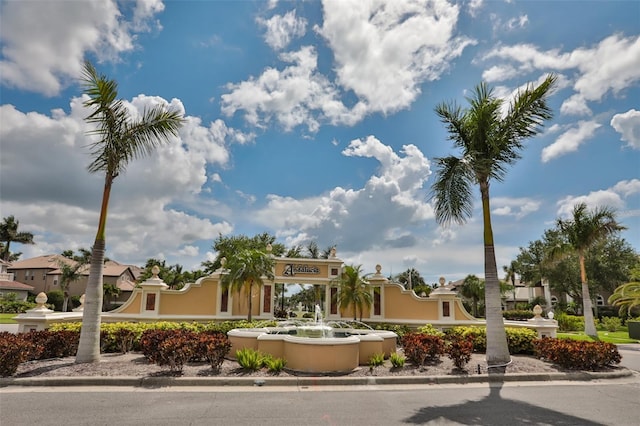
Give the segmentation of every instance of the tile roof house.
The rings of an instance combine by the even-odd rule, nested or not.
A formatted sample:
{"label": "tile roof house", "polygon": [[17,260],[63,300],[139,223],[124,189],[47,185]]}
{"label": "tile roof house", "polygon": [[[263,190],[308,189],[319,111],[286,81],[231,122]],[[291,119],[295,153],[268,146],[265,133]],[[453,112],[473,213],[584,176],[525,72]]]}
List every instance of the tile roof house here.
{"label": "tile roof house", "polygon": [[19,300],[26,301],[29,292],[33,292],[34,287],[14,280],[14,274],[6,271],[10,264],[0,259],[0,297],[4,297],[12,293],[16,295],[16,299]]}
{"label": "tile roof house", "polygon": [[[14,262],[6,268],[17,279],[33,288],[32,293],[49,292],[55,290],[61,290],[60,283],[62,272],[60,268],[60,263],[74,264],[74,261],[58,254],[53,254],[36,257]],[[103,276],[103,282],[117,287],[122,293],[112,302],[119,304],[127,300],[135,286],[135,281],[143,270],[136,266],[126,265],[110,260],[104,263]],[[81,278],[69,285],[69,295],[74,296],[79,296],[85,293],[89,272],[89,264],[81,270]]]}

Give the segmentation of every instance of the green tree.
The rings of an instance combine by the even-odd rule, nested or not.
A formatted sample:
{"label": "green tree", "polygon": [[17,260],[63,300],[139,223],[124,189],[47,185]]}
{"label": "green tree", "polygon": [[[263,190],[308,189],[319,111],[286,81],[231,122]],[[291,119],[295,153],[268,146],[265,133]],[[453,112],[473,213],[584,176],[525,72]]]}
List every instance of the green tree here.
{"label": "green tree", "polygon": [[516,282],[518,270],[519,266],[517,261],[511,261],[508,266],[503,266],[503,270],[505,273],[505,282],[509,285],[513,295],[514,307],[515,309],[516,297]]}
{"label": "green tree", "polygon": [[29,244],[35,244],[33,240],[33,234],[29,232],[18,232],[19,225],[19,221],[15,220],[15,216],[11,215],[4,218],[2,223],[0,223],[0,242],[2,242],[2,253],[1,257],[5,262],[9,262],[13,257],[10,251],[10,243]]}
{"label": "green tree", "polygon": [[249,248],[240,250],[227,260],[224,266],[227,271],[221,278],[223,288],[240,294],[243,290],[248,298],[248,321],[252,321],[252,299],[254,285],[259,289],[264,283],[264,279],[273,280],[274,276],[273,269],[276,262],[271,255],[261,250]]}
{"label": "green tree", "polygon": [[177,134],[184,121],[179,111],[168,111],[164,106],[158,106],[144,111],[139,118],[134,116],[122,100],[118,99],[117,83],[98,72],[90,62],[86,61],[83,70],[82,83],[87,100],[83,104],[91,112],[85,120],[96,128],[89,133],[95,138],[90,145],[90,154],[93,160],[88,167],[89,173],[104,173],[104,185],[99,220],[92,252],[88,282],[86,291],[81,334],[76,359],[77,363],[99,362],[100,357],[100,329],[103,292],[103,269],[106,241],[106,224],[109,201],[114,180],[125,171],[128,164],[135,159],[151,154],[156,148]]}
{"label": "green tree", "polygon": [[402,272],[395,277],[395,280],[403,285],[407,289],[411,290],[417,287],[422,287],[426,285],[425,281],[418,271],[414,268],[410,268]]}
{"label": "green tree", "polygon": [[346,265],[343,269],[340,277],[333,280],[339,285],[338,292],[336,296],[336,302],[340,308],[344,310],[352,307],[354,315],[354,320],[356,320],[359,312],[360,321],[362,318],[363,312],[365,308],[369,308],[373,303],[373,297],[370,285],[366,278],[362,276],[361,265]]}
{"label": "green tree", "polygon": [[461,151],[459,156],[451,156],[436,159],[436,172],[431,195],[435,202],[434,208],[437,222],[445,225],[455,222],[462,224],[472,215],[473,209],[472,185],[478,185],[482,204],[486,291],[485,296],[487,327],[487,344],[486,357],[488,365],[504,365],[510,360],[502,314],[500,288],[495,255],[495,246],[492,227],[489,189],[491,180],[503,181],[508,167],[520,159],[524,140],[539,134],[545,121],[551,118],[552,114],[547,104],[547,98],[556,81],[556,76],[550,74],[537,88],[530,85],[516,94],[507,111],[503,111],[503,100],[495,97],[486,84],[482,83],[475,88],[474,96],[467,99],[470,105],[468,109],[462,109],[454,103],[441,103],[436,108],[436,112],[446,126],[449,136],[455,147]]}
{"label": "green tree", "polygon": [[90,261],[91,251],[84,249],[79,250],[80,255],[74,255],[72,250],[67,250],[62,253],[62,256],[69,260],[59,260],[57,263],[61,272],[60,281],[60,288],[63,294],[64,299],[63,300],[62,311],[67,313],[70,294],[69,293],[69,288],[71,284],[79,280],[83,274],[83,270]]}
{"label": "green tree", "polygon": [[485,295],[485,287],[484,283],[481,279],[474,275],[469,275],[463,280],[463,284],[460,288],[460,295],[466,299],[471,300],[472,304],[472,312],[474,317],[478,318],[478,305],[479,301],[483,299]]}
{"label": "green tree", "polygon": [[585,203],[579,203],[574,206],[571,219],[557,219],[557,227],[564,238],[563,244],[555,247],[551,254],[552,258],[562,257],[570,253],[577,253],[579,264],[585,328],[585,334],[592,337],[597,338],[597,333],[595,325],[585,263],[585,257],[591,249],[608,236],[617,233],[625,228],[617,223],[615,211],[608,207],[599,207],[590,212]]}
{"label": "green tree", "polygon": [[115,298],[121,294],[121,290],[114,284],[110,284],[108,283],[103,285],[103,290],[104,300],[102,310],[107,312],[111,307]]}
{"label": "green tree", "polygon": [[271,254],[277,257],[282,256],[286,251],[285,245],[279,243],[275,243],[275,237],[266,232],[253,237],[249,237],[244,235],[234,236],[227,236],[219,235],[213,244],[213,249],[217,254],[215,260],[201,262],[205,272],[210,274],[221,268],[221,258],[230,259],[238,252],[245,249],[265,250],[266,247],[271,247]]}

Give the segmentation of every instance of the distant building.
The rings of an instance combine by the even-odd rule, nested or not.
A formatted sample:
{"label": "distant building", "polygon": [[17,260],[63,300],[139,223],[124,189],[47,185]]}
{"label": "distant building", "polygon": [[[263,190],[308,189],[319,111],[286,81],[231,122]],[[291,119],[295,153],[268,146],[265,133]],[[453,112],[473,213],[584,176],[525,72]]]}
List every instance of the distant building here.
{"label": "distant building", "polygon": [[5,297],[10,294],[16,294],[16,300],[26,301],[29,293],[34,291],[34,287],[14,280],[14,274],[7,271],[10,264],[0,259],[0,297]]}
{"label": "distant building", "polygon": [[[30,292],[35,294],[57,290],[61,290],[60,285],[61,274],[60,263],[75,264],[73,260],[58,254],[50,254],[14,262],[7,267],[7,272],[12,273],[15,279],[31,287]],[[113,285],[120,289],[121,293],[112,303],[119,304],[128,299],[135,285],[136,280],[143,270],[137,266],[125,265],[112,260],[105,262],[103,272],[103,283]],[[85,293],[89,272],[89,264],[81,269],[81,278],[69,285],[69,296],[80,296]]]}

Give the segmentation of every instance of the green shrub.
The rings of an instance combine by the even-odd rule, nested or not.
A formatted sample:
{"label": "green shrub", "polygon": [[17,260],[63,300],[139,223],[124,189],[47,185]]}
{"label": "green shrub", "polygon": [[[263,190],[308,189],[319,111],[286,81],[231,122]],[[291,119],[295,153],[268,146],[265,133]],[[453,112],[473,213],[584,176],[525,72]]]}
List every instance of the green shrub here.
{"label": "green shrub", "polygon": [[554,318],[558,323],[559,331],[569,332],[570,331],[579,331],[584,330],[584,318],[581,316],[576,316],[567,314],[563,312],[558,312]]}
{"label": "green shrub", "polygon": [[406,359],[405,357],[395,352],[390,355],[390,361],[394,369],[395,368],[400,368],[404,367]]}
{"label": "green shrub", "polygon": [[486,352],[486,330],[484,327],[466,326],[459,326],[447,330],[446,335],[450,338],[459,337],[465,339],[471,339],[473,346],[475,352],[483,353]]}
{"label": "green shrub", "polygon": [[536,355],[541,358],[567,369],[595,371],[621,362],[621,357],[615,345],[610,343],[604,342],[581,341],[566,339],[542,338],[544,339],[537,339],[534,343]]}
{"label": "green shrub", "polygon": [[427,324],[425,325],[420,327],[416,330],[420,333],[437,336],[441,337],[445,337],[445,333],[440,330],[436,328],[431,324]]}
{"label": "green shrub", "polygon": [[508,345],[510,354],[534,354],[534,342],[538,337],[538,333],[532,329],[526,328],[522,328],[506,327],[505,330],[507,337]]}
{"label": "green shrub", "polygon": [[395,332],[400,338],[411,331],[410,327],[405,324],[401,324],[379,323],[370,324],[373,329],[378,330],[385,330]]}
{"label": "green shrub", "polygon": [[251,371],[257,371],[263,367],[264,359],[264,355],[260,352],[251,348],[244,348],[236,351],[236,358],[238,363],[243,369]]}
{"label": "green shrub", "polygon": [[471,360],[473,351],[473,341],[471,337],[465,338],[457,336],[453,336],[448,341],[446,345],[446,352],[448,356],[453,362],[456,368],[461,369]]}
{"label": "green shrub", "polygon": [[384,353],[376,353],[372,354],[368,361],[369,368],[373,368],[384,365],[385,360],[385,356]]}
{"label": "green shrub", "polygon": [[[526,328],[506,327],[505,330],[510,354],[532,354],[534,350],[533,342],[537,337],[537,332],[531,329]],[[446,335],[448,339],[459,337],[465,339],[470,338],[473,343],[473,349],[475,352],[486,353],[486,328],[471,326],[460,326],[447,330]]]}
{"label": "green shrub", "polygon": [[62,311],[64,300],[64,293],[60,290],[54,290],[46,293],[47,297],[47,305],[53,305],[53,309],[56,311]]}
{"label": "green shrub", "polygon": [[413,364],[419,367],[423,365],[425,361],[434,362],[438,361],[440,356],[444,353],[444,342],[441,336],[430,335],[421,333],[411,332],[402,337],[401,342],[406,358]]}
{"label": "green shrub", "polygon": [[285,368],[286,364],[286,360],[282,358],[265,357],[263,361],[264,366],[267,368],[270,373],[277,374],[281,372]]}
{"label": "green shrub", "polygon": [[13,313],[17,314],[26,312],[26,310],[34,308],[36,304],[32,302],[17,300],[17,295],[14,293],[10,293],[0,298],[0,313]]}
{"label": "green shrub", "polygon": [[523,321],[534,317],[533,311],[529,310],[521,310],[513,310],[503,311],[503,317],[508,320],[519,321]]}
{"label": "green shrub", "polygon": [[600,321],[602,327],[607,331],[612,332],[616,332],[622,325],[621,319],[617,317],[603,317]]}

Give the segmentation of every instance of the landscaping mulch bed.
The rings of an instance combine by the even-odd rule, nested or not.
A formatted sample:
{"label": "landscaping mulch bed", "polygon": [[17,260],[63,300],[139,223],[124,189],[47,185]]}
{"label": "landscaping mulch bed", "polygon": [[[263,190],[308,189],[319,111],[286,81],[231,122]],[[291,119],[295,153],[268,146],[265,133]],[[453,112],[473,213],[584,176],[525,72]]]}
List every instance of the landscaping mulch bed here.
{"label": "landscaping mulch bed", "polygon": [[[22,363],[13,377],[90,377],[101,376],[156,377],[161,376],[198,377],[266,377],[275,375],[265,369],[257,371],[247,371],[242,369],[236,361],[225,360],[219,371],[214,371],[208,363],[187,363],[181,372],[171,372],[169,368],[151,364],[141,353],[128,353],[126,354],[101,354],[101,362],[88,364],[76,364],[73,357],[33,361]],[[475,375],[487,373],[485,354],[474,354],[464,370],[457,370],[449,358],[443,356],[440,361],[417,367],[408,363],[402,368],[393,368],[388,360],[381,366],[371,369],[367,366],[361,366],[351,372],[338,375],[355,377],[368,376],[436,376],[459,375]],[[514,355],[504,374],[567,372],[565,370],[531,356]],[[285,370],[276,375],[282,377],[309,376],[310,374],[292,372]],[[317,377],[323,374],[312,374]]]}

